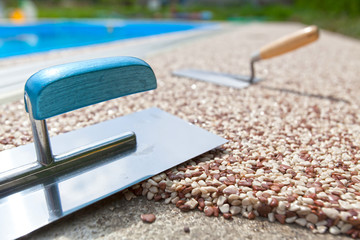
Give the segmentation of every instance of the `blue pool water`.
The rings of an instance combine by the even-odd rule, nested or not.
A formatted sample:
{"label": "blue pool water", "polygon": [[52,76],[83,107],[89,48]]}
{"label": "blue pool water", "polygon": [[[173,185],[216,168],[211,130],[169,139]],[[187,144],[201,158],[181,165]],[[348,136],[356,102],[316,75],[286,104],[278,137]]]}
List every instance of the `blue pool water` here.
{"label": "blue pool water", "polygon": [[17,25],[7,24],[0,24],[0,58],[27,54],[47,51],[57,49],[82,46],[132,38],[189,30],[199,28],[207,27],[211,24],[185,22],[129,21],[65,21],[61,22],[41,22],[34,24]]}

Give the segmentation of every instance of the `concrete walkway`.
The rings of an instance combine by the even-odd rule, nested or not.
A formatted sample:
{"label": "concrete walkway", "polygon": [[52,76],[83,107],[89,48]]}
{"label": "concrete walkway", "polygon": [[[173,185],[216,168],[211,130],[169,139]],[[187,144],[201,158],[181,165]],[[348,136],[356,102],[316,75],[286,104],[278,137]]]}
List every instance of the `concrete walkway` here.
{"label": "concrete walkway", "polygon": [[[247,240],[292,240],[296,239],[301,240],[329,240],[352,239],[342,236],[340,237],[329,234],[313,234],[309,230],[294,224],[282,225],[278,223],[271,223],[264,219],[250,220],[239,217],[235,217],[231,220],[227,220],[222,217],[206,217],[202,212],[194,211],[185,213],[181,211],[173,205],[167,205],[162,202],[149,201],[145,198],[141,197],[127,201],[120,193],[112,197],[80,211],[58,222],[43,228],[25,238],[40,240],[51,239],[67,240],[76,239],[122,239],[126,240],[130,239],[139,240],[160,240],[164,239],[173,240],[188,240],[193,239],[208,240],[232,240],[236,239]],[[144,213],[152,213],[156,215],[156,221],[151,224],[143,223],[139,217]],[[185,227],[190,229],[189,234],[184,231]]]}

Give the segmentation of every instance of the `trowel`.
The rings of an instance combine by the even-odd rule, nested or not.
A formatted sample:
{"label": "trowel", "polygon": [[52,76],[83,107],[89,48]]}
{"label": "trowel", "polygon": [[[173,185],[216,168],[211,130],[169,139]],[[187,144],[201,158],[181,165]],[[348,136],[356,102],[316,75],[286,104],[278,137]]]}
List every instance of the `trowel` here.
{"label": "trowel", "polygon": [[46,119],[77,109],[115,98],[155,89],[157,85],[155,76],[150,66],[142,60],[131,57],[113,57],[65,64],[44,69],[31,76],[26,83],[24,95],[25,107],[30,119],[34,141],[35,142],[12,149],[0,152],[0,239],[18,238],[104,198],[219,146],[227,142],[227,140],[187,122],[157,108],[151,108],[50,138],[47,130]]}
{"label": "trowel", "polygon": [[250,61],[250,68],[251,76],[237,75],[192,69],[183,69],[174,71],[173,75],[181,77],[191,78],[191,79],[203,81],[225,86],[236,88],[244,88],[263,80],[255,77],[255,70],[254,63],[258,61],[271,58],[291,51],[301,47],[310,43],[318,39],[319,35],[319,29],[315,26],[310,26],[305,28],[291,34],[283,37],[263,47],[258,51],[253,54]]}

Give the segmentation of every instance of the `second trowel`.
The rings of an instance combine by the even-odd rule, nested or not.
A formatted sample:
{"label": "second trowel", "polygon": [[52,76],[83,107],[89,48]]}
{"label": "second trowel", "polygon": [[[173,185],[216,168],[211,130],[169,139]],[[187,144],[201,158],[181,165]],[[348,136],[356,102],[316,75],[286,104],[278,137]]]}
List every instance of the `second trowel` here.
{"label": "second trowel", "polygon": [[181,77],[185,77],[193,79],[236,88],[243,88],[247,87],[252,84],[257,83],[263,79],[256,78],[255,75],[254,63],[260,60],[268,59],[291,51],[308,44],[318,39],[319,35],[319,29],[315,26],[310,26],[305,28],[291,34],[283,37],[263,47],[258,51],[253,54],[251,59],[250,64],[251,75],[249,76],[226,74],[228,73],[221,73],[192,69],[187,69],[177,70],[173,72],[173,75]]}

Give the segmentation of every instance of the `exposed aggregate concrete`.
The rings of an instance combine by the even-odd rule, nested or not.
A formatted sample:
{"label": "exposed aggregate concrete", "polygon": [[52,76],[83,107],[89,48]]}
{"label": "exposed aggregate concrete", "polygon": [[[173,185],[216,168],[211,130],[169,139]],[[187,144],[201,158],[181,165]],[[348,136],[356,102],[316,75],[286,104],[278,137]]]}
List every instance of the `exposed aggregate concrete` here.
{"label": "exposed aggregate concrete", "polygon": [[[255,24],[237,28],[227,33],[191,43],[153,57],[146,60],[154,69],[158,79],[158,90],[106,102],[62,115],[48,120],[50,134],[55,135],[150,107],[155,106],[226,138],[230,141],[221,147],[156,176],[123,192],[127,200],[140,196],[167,204],[173,204],[184,212],[196,209],[203,211],[206,216],[222,216],[226,219],[234,219],[240,216],[250,219],[267,218],[269,222],[292,223],[309,229],[315,233],[345,234],[355,238],[360,237],[360,164],[360,147],[359,90],[360,43],[356,40],[323,31],[318,42],[295,52],[256,64],[257,74],[267,80],[246,89],[238,90],[171,76],[171,71],[187,67],[237,74],[248,74],[249,57],[252,52],[268,42],[302,27],[294,24]],[[23,109],[23,102],[0,105],[0,149],[4,150],[32,141],[28,119]]]}

